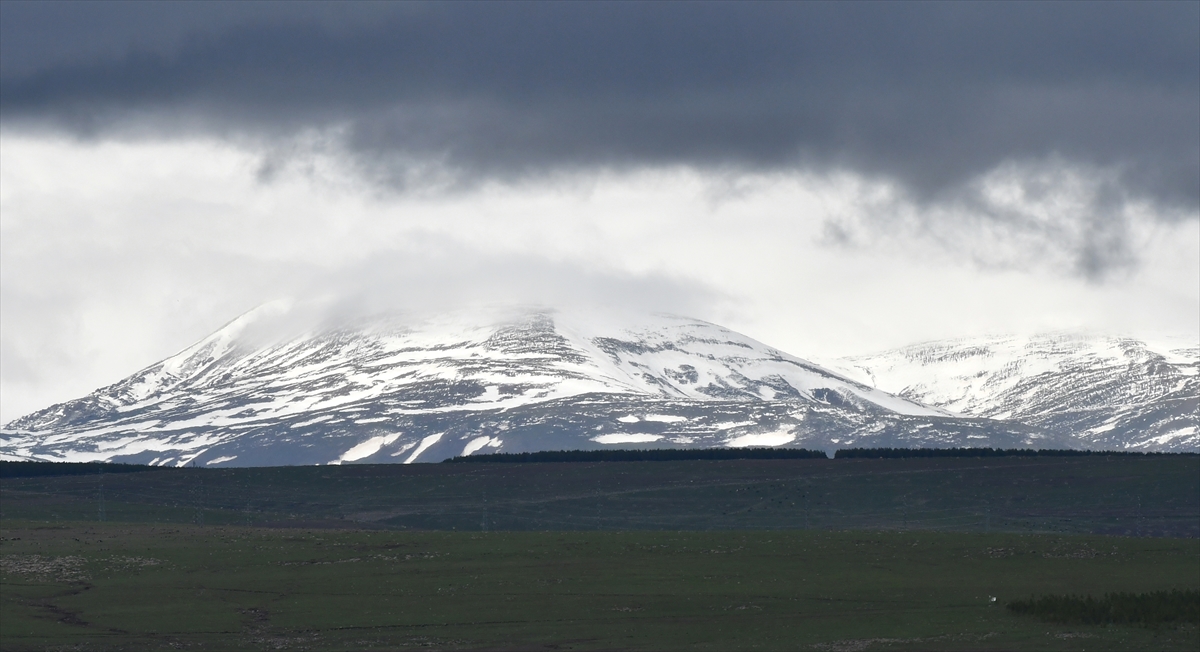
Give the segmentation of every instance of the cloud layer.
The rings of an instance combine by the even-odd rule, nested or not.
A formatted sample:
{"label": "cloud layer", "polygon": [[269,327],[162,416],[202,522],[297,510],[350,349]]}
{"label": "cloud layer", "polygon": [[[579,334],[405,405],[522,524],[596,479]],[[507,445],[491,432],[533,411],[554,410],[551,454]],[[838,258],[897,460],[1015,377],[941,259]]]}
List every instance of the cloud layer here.
{"label": "cloud layer", "polygon": [[83,135],[206,133],[267,144],[281,156],[316,132],[355,158],[365,174],[394,187],[491,179],[513,180],[588,169],[673,166],[747,170],[843,169],[896,181],[917,199],[939,198],[1006,164],[1060,160],[1106,170],[1117,177],[1120,191],[1193,211],[1200,203],[1200,6],[1194,3],[889,3],[639,4],[541,3],[304,5],[140,3],[80,6],[4,3],[0,105],[6,123],[47,125]]}

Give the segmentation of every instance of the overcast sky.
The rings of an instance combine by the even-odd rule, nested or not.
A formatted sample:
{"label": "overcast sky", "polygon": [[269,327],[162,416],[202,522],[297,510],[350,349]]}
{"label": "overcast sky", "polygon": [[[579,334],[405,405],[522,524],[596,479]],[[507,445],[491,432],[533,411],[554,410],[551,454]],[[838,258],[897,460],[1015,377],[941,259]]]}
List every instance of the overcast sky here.
{"label": "overcast sky", "polygon": [[1148,336],[1179,333],[1200,339],[1200,3],[508,3],[32,3],[0,2],[0,421],[81,395],[178,351],[248,309],[274,298],[331,297],[360,309],[435,308],[494,301],[680,313],[718,322],[802,357],[825,358],[943,337],[1069,329]]}

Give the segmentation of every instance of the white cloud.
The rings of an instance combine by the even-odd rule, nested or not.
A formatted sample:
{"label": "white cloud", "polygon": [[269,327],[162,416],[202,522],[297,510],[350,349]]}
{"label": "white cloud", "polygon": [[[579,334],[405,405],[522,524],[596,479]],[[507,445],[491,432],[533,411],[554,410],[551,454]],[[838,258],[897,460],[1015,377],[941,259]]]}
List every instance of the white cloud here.
{"label": "white cloud", "polygon": [[[1120,226],[1140,264],[1099,283],[1070,274],[1090,177],[1050,177],[1049,190],[1034,198],[1008,196],[1002,170],[984,184],[983,200],[922,208],[882,184],[851,175],[715,175],[674,168],[513,184],[491,184],[465,191],[388,195],[359,181],[333,152],[282,165],[263,181],[261,153],[212,141],[82,143],[12,132],[0,133],[0,278],[3,421],[117,380],[184,347],[254,305],[282,296],[332,295],[357,309],[446,306],[479,301],[593,304],[606,309],[676,311],[727,325],[797,355],[821,357],[952,335],[1078,327],[1126,331],[1196,331],[1200,302],[1200,230],[1193,218],[1170,221],[1142,215],[1154,207],[1120,204]],[[1017,206],[1036,217],[1034,230],[989,220],[980,207]],[[850,244],[830,244],[830,223],[846,231]],[[986,255],[1009,256],[1018,263],[994,264]]]}

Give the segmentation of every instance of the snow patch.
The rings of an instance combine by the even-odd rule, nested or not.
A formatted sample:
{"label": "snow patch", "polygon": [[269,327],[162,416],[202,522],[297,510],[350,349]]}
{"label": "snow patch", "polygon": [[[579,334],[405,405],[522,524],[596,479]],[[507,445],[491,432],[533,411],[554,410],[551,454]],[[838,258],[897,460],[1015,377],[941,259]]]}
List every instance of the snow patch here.
{"label": "snow patch", "polygon": [[649,421],[667,423],[675,423],[688,421],[687,417],[672,415],[647,415],[644,420]]}
{"label": "snow patch", "polygon": [[498,386],[490,385],[485,388],[484,393],[473,400],[476,402],[481,402],[485,403],[496,402],[500,400],[501,396]]}
{"label": "snow patch", "polygon": [[1162,445],[1179,438],[1191,436],[1196,434],[1198,429],[1196,426],[1191,426],[1180,429],[1155,437],[1148,439],[1145,443],[1152,443]]}
{"label": "snow patch", "polygon": [[724,442],[726,446],[735,448],[744,447],[771,446],[780,446],[794,441],[796,437],[793,433],[781,430],[775,432],[751,434],[743,435]]}
{"label": "snow patch", "polygon": [[393,433],[393,434],[378,436],[370,438],[354,446],[341,455],[335,462],[339,464],[343,462],[350,462],[365,458],[375,454],[384,446],[391,444],[400,437],[401,433]]}
{"label": "snow patch", "polygon": [[738,427],[750,425],[754,425],[756,423],[753,421],[741,421],[737,422],[729,422],[717,424],[716,423],[715,428],[719,431],[726,430]]}
{"label": "snow patch", "polygon": [[410,442],[400,446],[396,451],[390,454],[391,457],[397,457],[412,449],[413,447],[417,445],[417,442]]}
{"label": "snow patch", "polygon": [[435,443],[442,437],[444,432],[424,437],[413,453],[402,463],[406,464],[410,464],[416,460],[423,452]]}
{"label": "snow patch", "polygon": [[481,436],[473,439],[465,446],[461,454],[463,456],[468,456],[481,449],[486,446],[497,448],[503,443],[499,438],[494,438],[487,436]]}
{"label": "snow patch", "polygon": [[661,435],[643,434],[611,434],[607,435],[603,435],[591,438],[591,440],[601,444],[644,443],[657,441],[663,438]]}
{"label": "snow patch", "polygon": [[325,415],[313,419],[295,423],[288,426],[291,428],[298,428],[328,421],[335,417],[332,415]]}

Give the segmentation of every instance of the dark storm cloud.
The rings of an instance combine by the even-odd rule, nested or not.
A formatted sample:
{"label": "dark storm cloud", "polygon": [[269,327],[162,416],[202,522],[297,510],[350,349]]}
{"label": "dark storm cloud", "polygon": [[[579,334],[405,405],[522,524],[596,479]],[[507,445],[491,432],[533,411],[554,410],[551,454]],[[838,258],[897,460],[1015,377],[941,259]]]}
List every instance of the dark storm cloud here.
{"label": "dark storm cloud", "polygon": [[672,164],[741,169],[842,168],[899,180],[918,197],[935,197],[1004,162],[1057,160],[1119,170],[1124,190],[1192,210],[1200,203],[1200,3],[674,4],[255,4],[4,4],[0,22],[0,107],[5,123],[62,127],[80,135],[205,131],[228,137],[284,142],[307,129],[337,129],[339,141],[373,174],[401,185],[430,165],[459,178],[516,178],[566,170]]}

